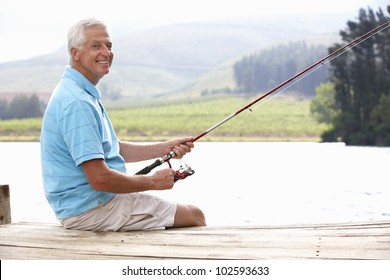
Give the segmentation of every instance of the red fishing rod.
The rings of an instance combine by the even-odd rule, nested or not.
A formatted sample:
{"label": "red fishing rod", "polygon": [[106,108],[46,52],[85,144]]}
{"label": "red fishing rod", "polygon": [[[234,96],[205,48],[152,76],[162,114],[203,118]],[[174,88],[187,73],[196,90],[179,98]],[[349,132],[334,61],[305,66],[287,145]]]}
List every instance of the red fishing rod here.
{"label": "red fishing rod", "polygon": [[[326,56],[308,67],[285,81],[262,95],[248,104],[239,109],[235,112],[214,125],[203,132],[192,138],[192,143],[198,140],[228,121],[241,113],[246,110],[251,108],[255,104],[273,93],[289,84],[306,73],[312,73],[308,71],[313,71],[317,69],[330,61],[340,55],[356,46],[362,42],[380,32],[389,27],[390,21],[388,21],[355,39]],[[136,173],[136,175],[144,174],[148,174],[152,170],[158,166],[166,162],[170,165],[169,160],[176,155],[173,151],[163,157],[157,160],[152,164],[148,166]],[[194,174],[194,170],[184,163],[177,172],[176,170],[175,181],[182,179]]]}

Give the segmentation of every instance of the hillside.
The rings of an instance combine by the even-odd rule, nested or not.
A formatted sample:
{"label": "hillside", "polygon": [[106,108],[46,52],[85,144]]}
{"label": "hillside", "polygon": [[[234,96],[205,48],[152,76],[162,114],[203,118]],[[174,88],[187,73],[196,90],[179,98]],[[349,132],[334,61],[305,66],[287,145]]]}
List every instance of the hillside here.
{"label": "hillside", "polygon": [[[212,79],[206,77],[210,74],[212,78],[217,68],[217,75],[221,75],[221,70],[230,71],[226,65],[246,54],[255,50],[283,42],[304,39],[317,42],[329,41],[329,35],[322,32],[329,32],[334,38],[338,31],[337,26],[330,26],[326,29],[308,25],[307,22],[289,22],[287,18],[284,22],[279,22],[270,20],[266,21],[231,23],[200,23],[172,25],[134,32],[117,32],[113,30],[113,34],[115,58],[110,74],[101,80],[99,86],[110,91],[112,95],[136,98],[156,96],[160,96],[190,88],[192,90],[203,87],[195,86],[198,81],[212,83]],[[53,53],[27,60],[4,63],[0,64],[0,98],[18,93],[38,93],[42,98],[46,99],[58,81],[68,60],[66,51],[64,47]]]}

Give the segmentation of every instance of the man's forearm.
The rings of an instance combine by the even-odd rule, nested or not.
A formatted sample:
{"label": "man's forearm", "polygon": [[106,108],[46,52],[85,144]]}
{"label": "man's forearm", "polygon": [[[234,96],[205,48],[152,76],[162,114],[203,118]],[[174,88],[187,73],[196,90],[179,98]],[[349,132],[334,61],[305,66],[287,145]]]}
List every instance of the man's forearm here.
{"label": "man's forearm", "polygon": [[116,193],[125,193],[140,192],[150,190],[167,189],[172,188],[174,181],[173,181],[174,173],[170,169],[160,170],[150,176],[140,175],[135,176],[125,174],[109,168],[103,160],[99,159],[87,161],[81,164],[81,166],[88,180],[94,190]]}
{"label": "man's forearm", "polygon": [[164,151],[161,143],[149,144],[136,144],[128,142],[122,141],[120,141],[120,155],[124,158],[125,162],[136,162],[140,161],[153,159],[164,155]]}

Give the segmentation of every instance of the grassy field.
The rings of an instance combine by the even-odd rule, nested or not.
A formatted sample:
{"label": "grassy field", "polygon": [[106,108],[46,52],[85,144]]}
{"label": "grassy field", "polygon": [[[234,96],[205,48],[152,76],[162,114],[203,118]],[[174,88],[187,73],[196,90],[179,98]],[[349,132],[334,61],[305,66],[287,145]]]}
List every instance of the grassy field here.
{"label": "grassy field", "polygon": [[[190,136],[196,136],[251,101],[252,100],[236,97],[230,97],[222,99],[190,101],[172,104],[143,106],[124,109],[112,109],[107,111],[120,139],[134,141],[157,141],[169,139],[173,137]],[[317,123],[310,114],[310,100],[298,100],[283,98],[274,98],[254,106],[251,111],[247,110],[238,115],[200,140],[205,141],[319,141],[321,133],[326,127]],[[29,119],[0,121],[0,141],[39,141],[41,118]]]}

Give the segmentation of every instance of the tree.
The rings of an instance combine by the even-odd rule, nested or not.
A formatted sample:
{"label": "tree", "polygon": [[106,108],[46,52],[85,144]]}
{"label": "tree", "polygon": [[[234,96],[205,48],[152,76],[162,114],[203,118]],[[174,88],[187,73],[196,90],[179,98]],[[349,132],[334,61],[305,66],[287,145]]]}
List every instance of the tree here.
{"label": "tree", "polygon": [[16,96],[8,105],[8,101],[3,101],[0,100],[0,119],[26,118],[40,117],[43,116],[45,104],[41,101],[36,94],[29,96],[24,95]]}
{"label": "tree", "polygon": [[372,113],[372,126],[376,135],[376,139],[377,145],[382,146],[390,146],[390,109],[389,111],[390,105],[390,96],[386,96],[382,95],[377,106]]}
{"label": "tree", "polygon": [[[330,81],[335,85],[335,104],[338,110],[337,116],[332,119],[333,129],[326,134],[328,142],[331,135],[333,141],[340,139],[347,144],[356,145],[376,145],[384,142],[379,139],[378,130],[383,134],[385,130],[379,130],[376,126],[381,125],[383,128],[383,123],[373,122],[374,111],[379,110],[378,105],[382,101],[384,103],[388,100],[381,97],[390,95],[390,50],[388,47],[390,39],[390,32],[386,30],[375,36],[374,36],[362,42],[350,51],[331,61],[330,76]],[[381,9],[375,14],[369,7],[367,11],[363,9],[359,10],[358,22],[350,21],[347,22],[347,29],[340,32],[343,41],[348,42],[368,32],[377,26],[389,20],[383,13]],[[341,45],[336,45],[328,49],[330,53],[339,48]],[[383,139],[383,135],[379,138]]]}
{"label": "tree", "polygon": [[[310,65],[326,54],[326,47],[322,45],[314,46],[309,46],[304,42],[299,42],[286,45],[282,45],[258,52],[245,57],[234,64],[234,76],[238,91],[247,94],[256,94],[261,91],[268,91]],[[310,97],[314,95],[316,86],[325,81],[327,76],[327,65],[318,69],[310,75],[310,79],[303,79],[298,83],[291,85],[290,90]]]}
{"label": "tree", "polygon": [[334,84],[327,82],[328,83],[323,83],[319,85],[316,89],[316,97],[311,101],[310,108],[311,112],[317,121],[321,123],[326,123],[331,124],[334,119],[338,113],[338,111],[335,102],[335,91]]}
{"label": "tree", "polygon": [[3,99],[0,99],[0,119],[7,119],[8,117],[8,104],[7,100]]}

